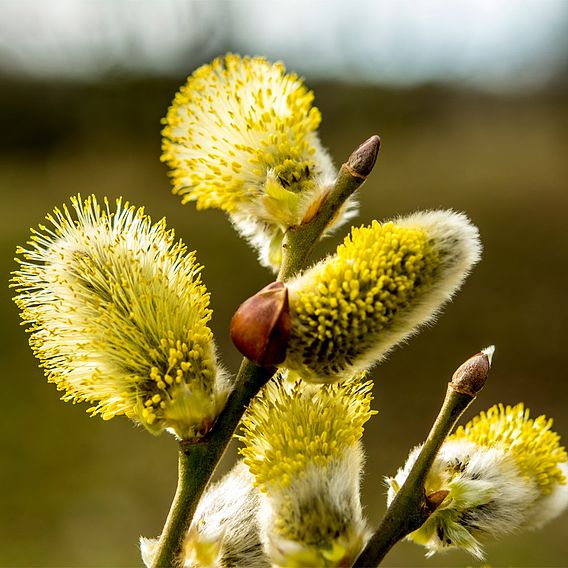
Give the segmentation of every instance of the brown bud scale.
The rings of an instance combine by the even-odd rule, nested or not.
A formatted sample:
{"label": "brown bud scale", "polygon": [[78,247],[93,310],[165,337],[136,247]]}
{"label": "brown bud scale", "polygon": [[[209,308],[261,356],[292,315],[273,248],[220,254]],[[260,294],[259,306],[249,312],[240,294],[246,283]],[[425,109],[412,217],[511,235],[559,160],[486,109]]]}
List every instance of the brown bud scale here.
{"label": "brown bud scale", "polygon": [[431,512],[435,511],[443,502],[449,494],[449,490],[438,490],[426,496],[426,503],[429,510]]}
{"label": "brown bud scale", "polygon": [[450,385],[455,391],[475,397],[485,384],[491,365],[489,356],[485,352],[481,352],[466,360],[454,373]]}
{"label": "brown bud scale", "polygon": [[232,319],[230,328],[231,338],[237,349],[246,357],[260,366],[271,366],[280,364],[285,360],[291,327],[287,287],[281,282],[273,282],[248,299],[239,306]]}
{"label": "brown bud scale", "polygon": [[380,139],[378,135],[373,135],[359,146],[350,156],[346,164],[345,165],[353,176],[365,179],[371,172],[376,162],[380,146]]}

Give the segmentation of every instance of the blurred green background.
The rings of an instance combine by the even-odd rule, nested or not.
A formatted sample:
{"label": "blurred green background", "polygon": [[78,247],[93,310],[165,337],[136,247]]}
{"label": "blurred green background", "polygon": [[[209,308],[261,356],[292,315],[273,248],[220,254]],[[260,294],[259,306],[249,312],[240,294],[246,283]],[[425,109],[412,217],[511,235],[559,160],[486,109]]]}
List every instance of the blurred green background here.
{"label": "blurred green background", "polygon": [[[31,353],[7,284],[16,246],[27,241],[30,227],[39,224],[46,213],[78,192],[113,198],[121,195],[136,205],[144,205],[156,221],[164,215],[205,266],[203,278],[212,295],[213,328],[225,365],[234,372],[241,359],[229,341],[228,323],[237,305],[272,279],[219,211],[198,212],[171,195],[165,167],[160,162],[160,119],[191,66],[168,77],[121,74],[84,81],[4,75],[0,92],[0,184],[2,211],[0,230],[0,267],[5,285],[0,287],[2,384],[5,404],[0,415],[0,566],[139,566],[138,536],[156,536],[161,530],[176,483],[176,444],[168,434],[154,438],[121,417],[106,423],[85,413],[86,406],[63,404],[54,386],[47,384]],[[356,224],[428,208],[450,208],[466,212],[480,229],[484,246],[483,260],[435,326],[424,330],[374,370],[377,415],[366,429],[367,466],[363,486],[367,515],[374,525],[384,511],[385,489],[382,479],[402,464],[410,447],[422,441],[435,417],[451,373],[463,360],[491,342],[497,347],[491,379],[466,417],[499,402],[525,401],[535,414],[554,416],[556,430],[568,440],[568,385],[566,367],[568,260],[567,220],[568,206],[568,100],[566,82],[552,82],[530,90],[492,92],[439,83],[404,87],[309,80],[324,118],[320,136],[338,165],[365,138],[377,132],[384,141],[375,171],[360,192],[361,214]],[[539,532],[514,536],[487,546],[487,562],[492,566],[568,566],[566,540],[568,513]],[[384,566],[482,566],[459,551],[425,560],[423,548],[402,542],[387,556]],[[321,244],[319,256],[332,249],[346,233],[347,228]],[[236,455],[234,447],[222,465],[229,466]]]}

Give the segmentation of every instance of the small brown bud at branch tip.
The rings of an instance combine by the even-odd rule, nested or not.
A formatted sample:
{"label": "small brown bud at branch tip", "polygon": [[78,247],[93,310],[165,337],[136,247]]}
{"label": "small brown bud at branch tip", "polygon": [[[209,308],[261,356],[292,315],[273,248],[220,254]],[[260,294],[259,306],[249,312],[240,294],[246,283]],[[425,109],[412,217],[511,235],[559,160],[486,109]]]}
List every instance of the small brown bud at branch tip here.
{"label": "small brown bud at branch tip", "polygon": [[231,321],[230,331],[232,340],[239,351],[250,360],[261,366],[270,366],[282,363],[285,359],[291,328],[288,297],[288,291],[283,282],[273,282],[240,305]]}
{"label": "small brown bud at branch tip", "polygon": [[450,385],[453,390],[470,396],[475,398],[485,384],[491,364],[493,354],[495,349],[494,346],[490,346],[467,360],[454,372]]}
{"label": "small brown bud at branch tip", "polygon": [[346,164],[349,171],[352,175],[365,179],[371,172],[376,162],[376,161],[380,147],[380,139],[378,135],[373,135],[359,146],[350,156]]}

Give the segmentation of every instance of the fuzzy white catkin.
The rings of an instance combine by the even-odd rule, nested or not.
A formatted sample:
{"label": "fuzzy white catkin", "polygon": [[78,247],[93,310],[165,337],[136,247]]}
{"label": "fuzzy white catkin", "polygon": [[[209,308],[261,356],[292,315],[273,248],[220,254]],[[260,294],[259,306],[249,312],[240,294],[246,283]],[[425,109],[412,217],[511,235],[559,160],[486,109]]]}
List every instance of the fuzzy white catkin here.
{"label": "fuzzy white catkin", "polygon": [[[425,487],[426,495],[442,490],[448,490],[449,494],[423,525],[420,529],[410,534],[408,538],[428,549],[428,556],[452,548],[461,548],[480,559],[484,557],[482,545],[484,541],[497,539],[511,533],[539,528],[560,514],[568,504],[568,484],[551,482],[552,488],[549,494],[544,495],[535,478],[522,473],[515,459],[506,448],[490,447],[461,439],[450,439],[443,444],[426,478]],[[406,462],[393,479],[389,479],[388,504],[394,499],[398,488],[404,483],[421,450],[419,446],[412,450]],[[565,476],[568,472],[568,463],[558,464],[559,471]]]}
{"label": "fuzzy white catkin", "polygon": [[[183,568],[207,568],[211,567],[226,568],[240,567],[261,568],[270,568],[270,562],[263,552],[257,522],[257,511],[259,507],[258,491],[253,487],[253,479],[247,468],[241,461],[218,482],[212,485],[205,493],[200,501],[186,539],[183,556]],[[157,549],[158,539],[140,538],[140,547],[143,561],[147,568],[151,568]]]}
{"label": "fuzzy white catkin", "polygon": [[288,283],[291,324],[291,334],[284,367],[297,372],[306,380],[313,382],[333,382],[368,368],[385,357],[394,346],[416,333],[421,326],[431,322],[459,288],[472,268],[480,260],[481,248],[478,231],[465,215],[449,211],[427,211],[383,223],[375,221],[368,227],[354,228],[333,256],[326,258]]}
{"label": "fuzzy white catkin", "polygon": [[314,385],[282,374],[268,383],[250,405],[242,422],[243,432],[240,437],[246,446],[240,451],[260,490],[259,524],[265,551],[275,566],[283,567],[342,566],[350,565],[361,549],[368,532],[360,501],[360,477],[364,460],[361,439],[365,423],[377,412],[371,409],[372,385],[362,373],[345,381],[328,385]]}
{"label": "fuzzy white catkin", "polygon": [[360,477],[364,459],[362,446],[359,442],[344,451],[342,456],[329,462],[324,466],[309,465],[302,476],[298,476],[285,488],[274,489],[260,493],[259,523],[263,545],[274,565],[279,567],[296,566],[300,567],[319,566],[342,566],[354,560],[369,535],[360,500]]}

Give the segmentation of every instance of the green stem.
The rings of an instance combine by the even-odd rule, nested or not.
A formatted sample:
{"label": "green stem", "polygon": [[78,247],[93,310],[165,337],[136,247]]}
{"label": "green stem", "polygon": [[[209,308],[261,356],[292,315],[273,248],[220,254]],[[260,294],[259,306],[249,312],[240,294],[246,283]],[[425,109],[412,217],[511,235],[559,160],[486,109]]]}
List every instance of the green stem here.
{"label": "green stem", "polygon": [[424,491],[424,483],[428,472],[443,442],[459,418],[476,396],[457,391],[450,383],[444,402],[436,420],[406,480],[393,500],[381,523],[354,564],[358,568],[378,566],[385,556],[396,543],[407,535],[416,530],[426,521],[433,510],[428,505]]}
{"label": "green stem", "polygon": [[[155,568],[178,566],[185,535],[189,528],[199,501],[248,404],[277,370],[271,367],[259,367],[245,357],[237,375],[235,387],[210,433],[198,441],[184,440],[180,441],[178,486],[159,542],[154,564]],[[338,177],[326,200],[310,220],[288,231],[283,242],[283,261],[277,280],[286,281],[304,267],[306,260],[321,235],[347,199],[364,181],[374,166],[380,144],[379,136],[373,136],[357,148],[340,170]]]}
{"label": "green stem", "polygon": [[335,218],[346,201],[364,182],[374,166],[380,146],[380,138],[374,135],[362,144],[352,153],[347,162],[341,167],[334,185],[321,205],[312,217],[298,225],[289,229],[284,236],[282,247],[282,263],[278,277],[278,281],[284,281],[294,276],[306,266],[306,261],[325,230]]}
{"label": "green stem", "polygon": [[181,440],[179,450],[178,485],[160,540],[158,550],[154,563],[155,567],[174,567],[179,565],[178,559],[183,547],[184,538],[193,518],[198,502],[229,442],[248,404],[274,373],[276,369],[259,367],[247,359],[243,359],[236,381],[234,389],[210,433],[198,442]]}
{"label": "green stem", "polygon": [[197,477],[194,472],[201,471],[207,456],[203,451],[205,447],[201,444],[193,444],[182,439],[179,444],[178,463],[178,483],[175,495],[167,518],[159,545],[159,552],[155,559],[155,567],[168,567],[174,565],[174,560],[177,556],[195,510],[198,499],[202,492]]}

